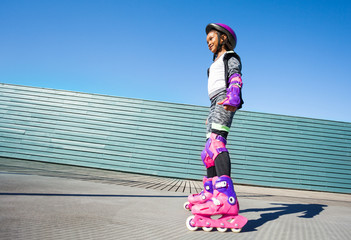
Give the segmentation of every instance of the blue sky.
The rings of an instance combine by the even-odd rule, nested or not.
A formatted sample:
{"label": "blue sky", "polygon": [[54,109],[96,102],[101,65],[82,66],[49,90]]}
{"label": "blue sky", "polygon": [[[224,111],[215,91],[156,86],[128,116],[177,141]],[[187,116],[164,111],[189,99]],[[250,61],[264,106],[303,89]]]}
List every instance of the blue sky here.
{"label": "blue sky", "polygon": [[207,94],[207,77],[206,72],[212,61],[212,54],[207,48],[204,29],[208,23],[215,22],[224,23],[232,27],[238,35],[237,53],[241,56],[243,64],[243,94],[245,102],[243,110],[351,122],[351,81],[350,77],[351,37],[351,1],[331,0],[306,1],[270,0],[265,1],[253,0],[210,1],[168,0],[163,1],[107,0],[85,1],[69,0],[50,1],[0,0],[0,82],[14,84],[76,91],[170,102],[208,106],[209,102]]}

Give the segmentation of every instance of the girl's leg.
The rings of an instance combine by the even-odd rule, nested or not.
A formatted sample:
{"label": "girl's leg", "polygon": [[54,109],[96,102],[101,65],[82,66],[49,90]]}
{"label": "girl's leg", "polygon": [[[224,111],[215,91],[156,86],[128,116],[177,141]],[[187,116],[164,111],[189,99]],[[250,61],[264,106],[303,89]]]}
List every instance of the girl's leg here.
{"label": "girl's leg", "polygon": [[[208,118],[207,135],[208,138],[211,133],[213,133],[220,135],[226,139],[228,135],[231,125],[234,113],[225,110],[222,105],[216,104],[221,101],[226,97],[226,93],[224,92],[211,99],[211,104],[210,113]],[[214,161],[215,166],[207,168],[207,177],[221,176],[224,175],[231,176],[231,164],[230,157],[228,152],[223,152],[218,155]]]}
{"label": "girl's leg", "polygon": [[[211,105],[208,117],[206,123],[207,121],[207,128],[206,141],[208,141],[208,137],[211,133],[212,118],[215,108],[215,106],[211,100]],[[213,178],[213,177],[217,176],[216,170],[215,166],[210,166],[212,167],[207,168],[207,178]]]}
{"label": "girl's leg", "polygon": [[217,176],[221,176],[225,175],[230,177],[231,175],[231,163],[230,159],[229,154],[228,152],[223,152],[219,154],[215,160],[215,169]]}
{"label": "girl's leg", "polygon": [[217,176],[216,167],[214,166],[207,168],[207,178],[212,178],[216,176]]}

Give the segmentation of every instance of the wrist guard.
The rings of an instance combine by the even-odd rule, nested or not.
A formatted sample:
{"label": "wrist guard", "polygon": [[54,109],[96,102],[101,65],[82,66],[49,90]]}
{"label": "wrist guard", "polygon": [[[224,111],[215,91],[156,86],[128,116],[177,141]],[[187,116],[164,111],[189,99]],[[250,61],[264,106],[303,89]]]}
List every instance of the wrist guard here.
{"label": "wrist guard", "polygon": [[240,74],[236,73],[235,73],[228,79],[229,86],[227,89],[227,93],[225,101],[223,103],[224,106],[230,106],[239,107],[241,104],[241,99],[240,95],[242,84],[242,82]]}

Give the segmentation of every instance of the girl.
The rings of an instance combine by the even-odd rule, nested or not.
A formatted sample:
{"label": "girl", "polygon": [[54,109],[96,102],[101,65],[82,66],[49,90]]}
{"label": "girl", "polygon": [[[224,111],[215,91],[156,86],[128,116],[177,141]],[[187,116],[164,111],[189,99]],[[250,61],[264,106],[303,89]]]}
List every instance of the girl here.
{"label": "girl", "polygon": [[188,202],[183,205],[186,209],[191,210],[192,206],[199,203],[203,203],[212,198],[213,192],[213,187],[212,178],[216,176],[228,176],[230,179],[231,171],[231,164],[229,154],[226,145],[226,141],[235,111],[241,108],[243,103],[241,95],[242,82],[241,77],[241,61],[239,56],[233,51],[237,42],[237,38],[235,33],[228,25],[212,23],[207,25],[206,29],[207,39],[206,37],[208,48],[213,54],[213,62],[208,71],[208,93],[211,103],[210,111],[207,120],[207,139],[205,148],[200,155],[207,170],[207,177],[203,178],[204,190],[199,194],[193,194],[188,197]]}
{"label": "girl", "polygon": [[[213,53],[213,62],[208,71],[208,93],[211,103],[210,111],[207,121],[207,139],[205,148],[200,155],[207,170],[207,177],[203,177],[204,189],[200,194],[193,194],[188,197],[189,202],[184,205],[185,209],[190,209],[194,215],[189,217],[186,222],[187,228],[192,231],[197,230],[199,226],[205,231],[211,231],[215,226],[218,231],[224,232],[229,228],[235,232],[240,232],[242,228],[248,221],[245,217],[238,215],[239,211],[239,206],[231,177],[231,164],[229,155],[226,145],[226,141],[235,111],[241,108],[243,101],[241,95],[242,82],[241,77],[241,61],[239,56],[233,51],[236,45],[237,40],[236,35],[230,27],[224,24],[211,23],[207,25],[206,29],[208,49]],[[221,218],[210,218],[214,215],[221,215]]]}

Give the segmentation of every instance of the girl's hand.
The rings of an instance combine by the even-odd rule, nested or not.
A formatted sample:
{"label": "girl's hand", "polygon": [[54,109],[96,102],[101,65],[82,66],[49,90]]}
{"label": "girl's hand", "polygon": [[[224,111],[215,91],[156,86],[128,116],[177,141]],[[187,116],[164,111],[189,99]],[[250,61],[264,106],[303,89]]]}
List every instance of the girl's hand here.
{"label": "girl's hand", "polygon": [[[225,110],[229,111],[234,112],[237,110],[237,107],[228,105],[225,105],[223,106]],[[223,104],[227,99],[226,97],[223,101],[216,103],[219,105],[223,105]]]}

